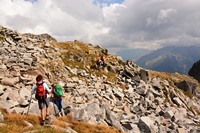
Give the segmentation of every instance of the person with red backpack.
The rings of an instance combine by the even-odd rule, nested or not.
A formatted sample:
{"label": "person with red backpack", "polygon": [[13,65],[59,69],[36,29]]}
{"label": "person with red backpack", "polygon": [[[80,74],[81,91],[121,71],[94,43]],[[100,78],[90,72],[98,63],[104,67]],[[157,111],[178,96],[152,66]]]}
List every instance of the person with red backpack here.
{"label": "person with red backpack", "polygon": [[[45,124],[45,120],[49,121],[48,120],[50,119],[49,114],[50,110],[49,106],[50,100],[49,95],[48,95],[51,91],[48,86],[43,80],[43,79],[42,75],[38,75],[36,78],[36,82],[38,82],[33,86],[32,91],[32,96],[35,92],[35,97],[38,101],[38,105],[41,112],[41,125],[44,125]],[[44,114],[45,113],[45,109],[44,109],[46,106],[46,118]]]}

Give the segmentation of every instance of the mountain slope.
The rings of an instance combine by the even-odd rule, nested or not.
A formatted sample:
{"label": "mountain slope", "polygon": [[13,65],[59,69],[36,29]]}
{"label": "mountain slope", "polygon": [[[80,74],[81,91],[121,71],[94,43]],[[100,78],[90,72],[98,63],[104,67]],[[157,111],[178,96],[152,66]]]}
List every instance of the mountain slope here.
{"label": "mountain slope", "polygon": [[[88,43],[84,43],[76,40],[67,42],[58,42],[52,37],[47,34],[38,35],[28,34],[21,34],[0,26],[0,108],[9,113],[5,115],[5,122],[0,112],[0,129],[9,128],[10,125],[16,127],[15,118],[9,116],[13,114],[21,114],[23,118],[27,114],[28,106],[31,100],[29,112],[30,115],[35,114],[38,119],[40,115],[38,107],[37,100],[34,98],[30,100],[30,94],[33,84],[35,84],[35,79],[38,74],[42,74],[46,82],[50,87],[52,83],[59,83],[62,87],[64,95],[63,98],[63,109],[66,116],[71,116],[72,120],[84,122],[86,124],[86,128],[91,129],[87,124],[101,124],[105,126],[111,126],[118,130],[110,129],[114,132],[143,132],[178,132],[178,130],[189,132],[198,132],[200,106],[200,87],[198,82],[194,79],[186,75],[182,75],[177,73],[163,73],[144,69],[130,61],[128,62],[124,61],[119,57],[112,55],[105,49],[98,46],[94,46]],[[50,115],[52,119],[58,116],[58,110],[54,107],[54,103],[50,102]],[[105,67],[101,68],[97,66],[96,61],[102,55],[106,57],[105,62]],[[73,129],[78,132],[83,132],[74,122]],[[37,124],[32,127],[35,128],[44,128]],[[32,128],[23,126],[27,131],[33,130]],[[62,128],[67,129],[71,126],[67,124]],[[10,131],[6,129],[5,133]],[[100,130],[103,128],[96,127]]]}
{"label": "mountain slope", "polygon": [[137,64],[145,68],[146,68],[157,71],[164,72],[177,72],[183,74],[187,74],[193,63],[200,59],[200,45],[194,45],[192,46],[172,46],[159,49],[147,55],[142,57],[136,61],[135,60],[136,64]]}

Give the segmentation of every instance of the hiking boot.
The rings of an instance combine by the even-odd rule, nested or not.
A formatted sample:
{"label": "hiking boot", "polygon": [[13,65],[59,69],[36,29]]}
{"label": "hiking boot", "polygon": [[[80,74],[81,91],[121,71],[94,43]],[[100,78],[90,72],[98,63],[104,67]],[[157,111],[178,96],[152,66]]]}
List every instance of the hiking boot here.
{"label": "hiking boot", "polygon": [[40,126],[44,126],[45,122],[45,120],[42,120],[40,124],[42,125]]}
{"label": "hiking boot", "polygon": [[45,120],[49,120],[50,118],[50,116],[48,115],[46,115]]}
{"label": "hiking boot", "polygon": [[58,115],[59,117],[62,116],[62,112],[59,112]]}
{"label": "hiking boot", "polygon": [[64,110],[62,108],[61,112],[62,116],[65,116]]}

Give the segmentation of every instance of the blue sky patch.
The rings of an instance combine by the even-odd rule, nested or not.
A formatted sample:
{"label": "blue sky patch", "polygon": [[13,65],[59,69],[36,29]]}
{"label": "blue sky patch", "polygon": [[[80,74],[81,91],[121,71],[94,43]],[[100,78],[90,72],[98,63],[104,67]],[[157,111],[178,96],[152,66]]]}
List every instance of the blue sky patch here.
{"label": "blue sky patch", "polygon": [[24,1],[28,1],[32,3],[39,1],[37,0],[26,0]]}
{"label": "blue sky patch", "polygon": [[110,4],[117,3],[121,3],[125,0],[93,0],[93,2],[95,5],[100,4],[101,5],[105,5],[105,4],[109,6]]}

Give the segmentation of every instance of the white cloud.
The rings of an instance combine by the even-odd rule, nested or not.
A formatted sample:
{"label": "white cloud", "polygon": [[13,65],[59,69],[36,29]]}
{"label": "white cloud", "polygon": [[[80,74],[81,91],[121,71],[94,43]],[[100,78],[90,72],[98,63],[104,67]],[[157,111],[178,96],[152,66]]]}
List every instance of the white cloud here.
{"label": "white cloud", "polygon": [[120,8],[127,8],[125,6],[121,4],[115,3],[116,4],[112,4],[109,6],[104,6],[102,9],[103,15],[106,23],[110,23],[114,24],[112,23],[116,24],[117,22],[117,18],[119,17],[120,13],[115,11]]}
{"label": "white cloud", "polygon": [[76,40],[102,45],[103,47],[108,48],[111,52],[126,48],[141,48],[154,49],[169,45],[180,45],[184,44],[189,45],[200,43],[200,31],[198,30],[200,27],[200,11],[199,13],[200,5],[200,0],[189,0],[185,1],[179,0],[143,0],[145,1],[137,0],[126,0],[122,3],[115,3],[109,0],[109,4],[99,5],[94,4],[93,0],[73,0],[75,1],[67,0],[32,0],[28,1],[22,0],[0,0],[0,24],[7,27],[20,32],[44,33],[46,32],[61,41]]}
{"label": "white cloud", "polygon": [[158,19],[158,24],[165,23],[167,23],[170,18],[170,16],[174,14],[175,12],[176,14],[176,10],[174,9],[170,9],[172,8],[168,9],[165,9],[167,10],[161,9],[157,19]]}

